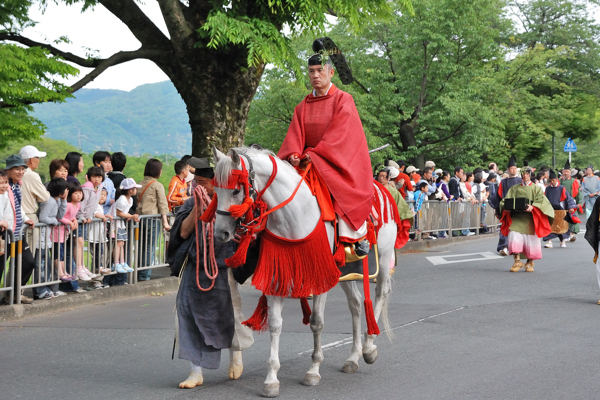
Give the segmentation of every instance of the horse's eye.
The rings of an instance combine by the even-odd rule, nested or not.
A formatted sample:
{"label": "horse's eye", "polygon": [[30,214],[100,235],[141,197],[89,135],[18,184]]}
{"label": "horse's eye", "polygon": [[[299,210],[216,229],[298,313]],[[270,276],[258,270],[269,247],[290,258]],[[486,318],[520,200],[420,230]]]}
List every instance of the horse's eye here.
{"label": "horse's eye", "polygon": [[240,189],[234,189],[233,194],[235,196],[239,194],[240,193]]}

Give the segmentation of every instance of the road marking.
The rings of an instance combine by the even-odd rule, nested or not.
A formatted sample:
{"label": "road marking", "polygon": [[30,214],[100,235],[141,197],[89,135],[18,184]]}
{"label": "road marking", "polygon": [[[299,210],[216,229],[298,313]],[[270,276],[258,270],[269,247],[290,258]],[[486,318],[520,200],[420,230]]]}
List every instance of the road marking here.
{"label": "road marking", "polygon": [[[466,308],[464,306],[459,308],[419,319],[405,324],[400,325],[394,328],[387,330],[381,331],[381,334],[388,332],[394,331],[398,329],[422,322],[426,320],[441,316],[455,312]],[[339,347],[353,343],[353,337],[349,337],[344,339],[323,345],[322,348],[323,351]],[[311,349],[298,353],[298,355],[310,354],[315,350]]]}
{"label": "road marking", "polygon": [[[435,256],[425,257],[434,265],[439,265],[457,263],[461,262],[480,261],[484,261],[503,258],[503,257],[496,253],[490,252],[483,252],[479,253],[473,253],[459,254],[439,256]],[[471,258],[451,259],[458,257],[469,257]],[[473,256],[479,256],[477,257],[471,257]]]}

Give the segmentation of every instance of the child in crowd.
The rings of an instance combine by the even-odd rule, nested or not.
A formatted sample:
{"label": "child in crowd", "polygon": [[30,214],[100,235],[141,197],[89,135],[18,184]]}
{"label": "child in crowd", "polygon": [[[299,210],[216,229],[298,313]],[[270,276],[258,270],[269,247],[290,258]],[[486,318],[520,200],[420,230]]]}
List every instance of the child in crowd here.
{"label": "child in crowd", "polygon": [[[67,206],[66,199],[68,192],[66,179],[58,178],[53,178],[47,185],[47,189],[50,195],[48,201],[41,203],[37,212],[39,222],[50,226],[40,228],[40,232],[39,243],[36,243],[37,250],[36,257],[39,267],[39,283],[55,280],[52,276],[52,264],[48,259],[48,249],[52,247],[51,231],[58,234],[57,230],[60,229],[60,220],[64,218]],[[49,299],[65,293],[58,290],[58,287],[54,292],[50,286],[35,287],[35,292],[38,299]],[[64,244],[62,249],[55,249],[54,260],[57,260],[57,270],[60,279],[64,281],[74,280],[64,272],[62,261],[57,258],[58,252],[62,250],[61,254],[64,256]],[[36,275],[38,275],[38,269],[36,269]]]}
{"label": "child in crowd", "polygon": [[[83,257],[84,240],[88,239],[88,228],[93,218],[97,216],[98,202],[101,195],[105,175],[102,167],[95,166],[88,169],[86,176],[86,182],[82,187],[83,198],[81,202],[81,208],[77,215],[77,219],[82,222],[78,230],[77,255],[77,266],[78,274],[88,276],[93,279],[101,282],[102,278],[98,275],[92,273],[84,266]],[[100,265],[96,263],[93,267],[94,272],[100,272]],[[99,218],[105,219],[102,211]],[[95,253],[91,255],[95,259]]]}
{"label": "child in crowd", "polygon": [[[68,202],[65,207],[65,212],[61,219],[57,218],[57,219],[62,225],[57,229],[52,229],[52,239],[54,244],[53,251],[53,257],[60,281],[69,282],[77,279],[76,277],[68,273],[65,267],[65,255],[66,251],[65,246],[66,237],[71,230],[76,230],[77,228],[76,211],[69,207]],[[77,188],[75,182],[67,182],[67,190],[63,192],[63,195],[69,203],[72,195],[71,191]],[[63,179],[61,178],[53,178],[52,181],[56,179]],[[40,214],[40,222],[42,217]]]}
{"label": "child in crowd", "polygon": [[[105,203],[107,198],[108,192],[105,187],[101,189],[95,212],[94,217],[102,221],[91,222],[88,238],[92,255],[94,265],[102,275],[111,273],[110,268],[106,268],[107,262],[107,255],[104,246],[107,241],[106,232],[106,222],[112,220],[112,215],[108,214],[105,215],[103,206]],[[95,278],[93,288],[96,289],[104,288],[109,286],[104,284]]]}
{"label": "child in crowd", "polygon": [[189,197],[187,193],[188,187],[187,178],[190,175],[189,166],[185,161],[179,161],[174,164],[175,176],[171,180],[168,187],[168,194],[167,198],[169,210],[172,211],[176,207],[182,206]]}
{"label": "child in crowd", "polygon": [[[1,228],[0,237],[0,280],[1,282],[6,264],[6,247],[9,243],[5,241],[5,233],[7,229],[14,230],[14,216],[10,199],[8,193],[8,189],[9,187],[7,174],[5,169],[0,169],[0,230]],[[5,286],[7,286],[5,282]]]}
{"label": "child in crowd", "polygon": [[419,191],[415,193],[415,207],[414,211],[415,219],[415,227],[418,231],[419,227],[419,212],[421,209],[423,202],[427,199],[428,191],[428,185],[426,182],[422,182],[417,185]]}
{"label": "child in crowd", "polygon": [[139,223],[139,218],[138,214],[130,214],[129,212],[133,204],[132,196],[136,196],[137,190],[141,185],[136,184],[132,178],[125,178],[120,185],[120,196],[111,208],[111,212],[112,216],[121,218],[116,223],[116,243],[114,255],[115,268],[118,273],[134,272],[134,271],[125,261],[124,247],[127,240],[127,227],[125,221],[132,219]]}

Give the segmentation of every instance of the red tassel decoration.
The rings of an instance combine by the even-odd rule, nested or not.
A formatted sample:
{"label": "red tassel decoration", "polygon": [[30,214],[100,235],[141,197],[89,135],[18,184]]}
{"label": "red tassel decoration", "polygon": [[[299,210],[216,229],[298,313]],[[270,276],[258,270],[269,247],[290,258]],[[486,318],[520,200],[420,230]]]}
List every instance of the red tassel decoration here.
{"label": "red tassel decoration", "polygon": [[250,208],[252,206],[253,202],[252,198],[248,197],[246,197],[241,205],[231,205],[228,211],[232,214],[231,215],[234,219],[240,218],[246,214]]}
{"label": "red tassel decoration", "polygon": [[337,247],[336,251],[334,255],[334,260],[337,266],[341,267],[345,266],[345,250],[343,244],[339,243]]}
{"label": "red tassel decoration", "polygon": [[242,323],[244,325],[248,327],[253,331],[262,332],[266,331],[268,327],[268,309],[267,297],[264,295],[262,295],[259,300],[258,304],[252,316],[247,320]]}
{"label": "red tassel decoration", "polygon": [[208,207],[205,211],[200,217],[200,218],[203,222],[208,223],[212,221],[215,217],[216,212],[218,204],[217,198],[217,194],[215,193],[211,202]]}
{"label": "red tassel decoration", "polygon": [[302,321],[304,325],[308,325],[310,322],[310,317],[312,312],[310,306],[306,297],[301,297],[303,298],[300,298],[301,307],[303,315],[303,321]]}
{"label": "red tassel decoration", "polygon": [[247,252],[250,244],[252,240],[252,236],[250,233],[246,233],[242,238],[236,251],[232,257],[225,259],[225,262],[227,266],[232,268],[236,268],[246,263]]}
{"label": "red tassel decoration", "polygon": [[371,299],[365,299],[364,302],[366,322],[367,322],[367,333],[370,335],[379,335],[380,333],[374,314],[373,305]]}
{"label": "red tassel decoration", "polygon": [[369,273],[368,256],[362,260],[363,270],[363,289],[365,298],[364,302],[366,322],[367,322],[367,333],[370,335],[379,335],[380,332],[374,315],[373,305],[370,296],[369,277]]}
{"label": "red tassel decoration", "polygon": [[366,239],[370,242],[371,246],[377,243],[377,238],[375,232],[375,228],[373,224],[370,219],[368,220],[367,221],[367,234]]}
{"label": "red tassel decoration", "polygon": [[279,237],[266,230],[263,233],[258,263],[251,282],[258,290],[267,295],[297,298],[307,297],[312,294],[318,295],[328,291],[338,283],[340,272],[333,259],[324,224],[321,220],[310,235],[303,239],[291,240]]}

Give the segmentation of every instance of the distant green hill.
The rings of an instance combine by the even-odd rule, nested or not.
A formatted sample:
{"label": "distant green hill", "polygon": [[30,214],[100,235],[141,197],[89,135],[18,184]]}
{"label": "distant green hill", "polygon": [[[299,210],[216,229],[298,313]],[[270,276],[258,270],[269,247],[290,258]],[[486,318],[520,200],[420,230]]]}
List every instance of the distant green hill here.
{"label": "distant green hill", "polygon": [[87,153],[92,153],[98,150],[121,151],[129,155],[141,155],[145,153],[153,155],[172,154],[178,157],[191,152],[191,132],[185,105],[171,82],[166,81],[158,83],[142,85],[129,92],[116,90],[82,89],[75,93],[76,98],[61,104],[51,103],[36,105],[33,115],[44,123],[47,127],[46,137],[59,140],[64,140]]}

